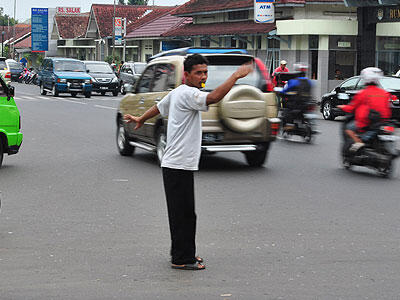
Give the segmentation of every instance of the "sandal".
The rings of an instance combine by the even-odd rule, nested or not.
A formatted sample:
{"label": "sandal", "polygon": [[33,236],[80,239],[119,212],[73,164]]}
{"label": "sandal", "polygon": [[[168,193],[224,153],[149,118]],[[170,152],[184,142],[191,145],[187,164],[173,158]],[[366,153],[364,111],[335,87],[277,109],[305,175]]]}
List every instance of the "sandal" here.
{"label": "sandal", "polygon": [[171,264],[171,268],[175,269],[186,270],[204,270],[206,267],[200,263],[198,262],[191,264],[185,264],[181,265]]}
{"label": "sandal", "polygon": [[[204,261],[203,258],[199,257],[201,256],[197,256],[195,257],[196,261],[196,262],[201,263],[205,262]],[[171,260],[170,261],[171,263]]]}

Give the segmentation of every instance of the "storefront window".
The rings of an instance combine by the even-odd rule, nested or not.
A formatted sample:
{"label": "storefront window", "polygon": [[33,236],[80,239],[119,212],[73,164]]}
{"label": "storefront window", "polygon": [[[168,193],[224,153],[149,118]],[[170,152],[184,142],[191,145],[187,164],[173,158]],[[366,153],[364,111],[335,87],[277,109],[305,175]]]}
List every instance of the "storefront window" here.
{"label": "storefront window", "polygon": [[400,62],[400,38],[396,37],[378,37],[377,42],[377,63],[378,67],[382,69],[386,75],[391,75],[395,74],[399,70]]}
{"label": "storefront window", "polygon": [[352,36],[330,36],[329,43],[329,67],[328,71],[330,80],[342,80],[354,76],[356,73],[357,54],[356,49],[356,37]]}

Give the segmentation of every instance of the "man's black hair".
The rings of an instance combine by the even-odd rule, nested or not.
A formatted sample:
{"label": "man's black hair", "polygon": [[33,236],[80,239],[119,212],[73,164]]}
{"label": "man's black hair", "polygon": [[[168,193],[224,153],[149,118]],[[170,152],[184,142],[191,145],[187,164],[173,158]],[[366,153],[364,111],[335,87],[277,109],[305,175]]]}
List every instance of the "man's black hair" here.
{"label": "man's black hair", "polygon": [[203,64],[204,64],[208,65],[209,63],[207,59],[203,56],[199,54],[192,54],[185,59],[184,64],[184,71],[190,73],[194,65]]}

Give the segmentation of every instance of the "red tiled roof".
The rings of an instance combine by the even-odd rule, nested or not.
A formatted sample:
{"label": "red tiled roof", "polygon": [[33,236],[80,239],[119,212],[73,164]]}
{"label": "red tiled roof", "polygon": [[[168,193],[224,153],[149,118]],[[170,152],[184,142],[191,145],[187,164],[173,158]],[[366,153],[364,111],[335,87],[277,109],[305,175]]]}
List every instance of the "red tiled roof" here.
{"label": "red tiled roof", "polygon": [[[102,4],[93,4],[92,7],[99,29],[100,36],[103,37],[112,36],[113,25],[114,5]],[[135,5],[116,5],[115,17],[119,17],[126,18],[128,26],[136,22],[141,18],[151,13],[156,10],[160,9],[164,9],[167,7],[157,6]]]}
{"label": "red tiled roof", "polygon": [[127,38],[150,37],[157,37],[170,30],[178,27],[192,22],[192,17],[179,17],[173,16],[169,13],[167,13],[154,20],[152,20],[132,31],[126,36]]}
{"label": "red tiled roof", "polygon": [[242,22],[230,22],[207,24],[188,24],[169,31],[163,34],[162,36],[188,36],[221,35],[248,34],[266,33],[276,28],[275,24],[259,24],[252,21],[244,21]]}
{"label": "red tiled roof", "polygon": [[168,13],[172,10],[176,8],[177,7],[173,7],[168,6],[164,7],[159,7],[155,9],[150,13],[147,14],[141,18],[127,26],[127,33],[129,33],[147,23],[159,18],[159,17],[164,15]]}
{"label": "red tiled roof", "polygon": [[17,48],[31,48],[31,35],[28,36],[28,37],[16,43],[14,47]]}
{"label": "red tiled roof", "polygon": [[60,38],[65,39],[70,39],[77,38],[83,36],[86,32],[87,27],[89,18],[89,12],[84,14],[74,15],[59,15],[55,16],[56,23],[58,31]]}
{"label": "red tiled roof", "polygon": [[[16,24],[15,29],[15,39],[18,39],[30,32],[31,32],[31,25],[27,24]],[[13,27],[11,26],[5,26],[1,28],[3,29],[1,30],[5,32],[4,39],[4,41],[11,39],[13,36]]]}
{"label": "red tiled roof", "polygon": [[[190,0],[184,4],[179,7],[174,13],[174,15],[183,15],[200,12],[220,11],[232,9],[249,8],[254,7],[254,0]],[[343,2],[343,0],[276,0],[276,4],[303,4],[315,2],[315,3],[322,2],[330,3],[337,2]]]}

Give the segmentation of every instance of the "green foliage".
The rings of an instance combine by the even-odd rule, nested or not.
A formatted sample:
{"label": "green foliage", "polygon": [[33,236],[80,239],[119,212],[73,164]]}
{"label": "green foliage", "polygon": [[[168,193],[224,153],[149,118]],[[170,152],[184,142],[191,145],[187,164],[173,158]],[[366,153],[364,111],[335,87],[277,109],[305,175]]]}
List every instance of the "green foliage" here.
{"label": "green foliage", "polygon": [[125,1],[123,0],[118,0],[118,5],[125,5]]}
{"label": "green foliage", "polygon": [[[4,57],[8,58],[10,53],[9,52],[9,47],[8,46],[4,46],[4,50],[3,51]],[[0,54],[1,56],[1,51]]]}
{"label": "green foliage", "polygon": [[146,5],[148,4],[148,0],[128,0],[127,3],[129,5]]}
{"label": "green foliage", "polygon": [[110,64],[115,63],[117,65],[121,64],[120,63],[120,57],[118,56],[114,56],[114,57],[111,55],[110,55],[106,57],[105,60],[106,62]]}
{"label": "green foliage", "polygon": [[36,59],[36,61],[37,65],[41,66],[44,59],[44,55],[40,54],[39,54]]}
{"label": "green foliage", "polygon": [[18,23],[19,22],[15,22],[14,18],[12,18],[6,14],[3,14],[4,11],[2,7],[0,7],[0,25],[2,26],[6,26],[8,25],[12,26],[16,23]]}

